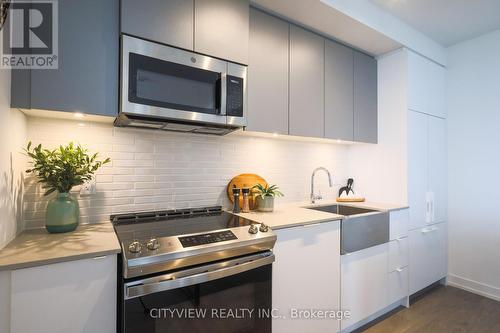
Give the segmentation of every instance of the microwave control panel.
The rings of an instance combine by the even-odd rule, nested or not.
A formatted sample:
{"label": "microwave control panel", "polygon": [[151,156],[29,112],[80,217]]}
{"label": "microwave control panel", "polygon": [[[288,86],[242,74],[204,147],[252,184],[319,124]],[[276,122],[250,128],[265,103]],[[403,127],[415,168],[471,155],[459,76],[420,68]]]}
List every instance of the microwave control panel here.
{"label": "microwave control panel", "polygon": [[228,116],[241,117],[243,116],[243,109],[244,89],[243,84],[244,86],[243,78],[238,77],[229,75],[227,75],[227,88],[226,113]]}

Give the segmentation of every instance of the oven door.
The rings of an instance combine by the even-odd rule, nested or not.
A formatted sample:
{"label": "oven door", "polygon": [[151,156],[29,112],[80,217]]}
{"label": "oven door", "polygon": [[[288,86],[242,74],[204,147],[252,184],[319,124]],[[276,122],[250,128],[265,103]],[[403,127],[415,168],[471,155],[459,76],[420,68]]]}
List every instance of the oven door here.
{"label": "oven door", "polygon": [[121,113],[132,116],[150,118],[157,118],[191,122],[200,122],[226,125],[226,90],[227,62],[209,57],[167,46],[128,36],[122,34],[121,77]]}
{"label": "oven door", "polygon": [[124,292],[122,332],[129,333],[177,332],[230,333],[271,332],[272,264],[274,256],[270,251],[253,255],[247,256],[144,279],[124,283]]}

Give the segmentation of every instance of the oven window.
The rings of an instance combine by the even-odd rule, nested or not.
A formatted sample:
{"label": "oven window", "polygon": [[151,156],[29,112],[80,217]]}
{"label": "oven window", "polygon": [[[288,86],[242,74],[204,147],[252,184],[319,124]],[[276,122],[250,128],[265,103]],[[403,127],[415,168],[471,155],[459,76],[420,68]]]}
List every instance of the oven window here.
{"label": "oven window", "polygon": [[133,53],[129,53],[129,91],[128,98],[130,102],[146,105],[188,111],[212,114],[218,114],[220,109],[220,73],[205,70],[161,60]]}
{"label": "oven window", "polygon": [[188,332],[219,333],[248,333],[253,332],[266,333],[271,332],[271,319],[270,315],[272,291],[271,286],[272,265],[267,265],[243,273],[204,283],[127,300],[124,305],[124,333],[151,333],[156,332],[183,333]]}

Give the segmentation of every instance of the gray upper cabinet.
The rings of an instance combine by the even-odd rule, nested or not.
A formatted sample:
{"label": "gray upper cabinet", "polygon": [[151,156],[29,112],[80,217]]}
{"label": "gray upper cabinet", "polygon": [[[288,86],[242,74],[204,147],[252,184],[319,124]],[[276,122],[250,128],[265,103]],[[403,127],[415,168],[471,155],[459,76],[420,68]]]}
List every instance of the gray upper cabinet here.
{"label": "gray upper cabinet", "polygon": [[327,40],[325,42],[325,138],[353,141],[353,109],[354,105],[353,88],[353,60],[354,52],[353,50],[338,43]]}
{"label": "gray upper cabinet", "polygon": [[296,26],[290,25],[290,86],[289,125],[289,133],[293,135],[324,138],[324,132],[324,39],[320,36]]}
{"label": "gray upper cabinet", "polygon": [[248,64],[249,19],[249,4],[248,0],[195,0],[195,6],[194,15],[195,19],[194,32],[194,50],[197,52],[224,59],[243,64]]}
{"label": "gray upper cabinet", "polygon": [[121,32],[162,43],[190,50],[193,50],[194,45],[193,38],[193,28],[194,24],[193,20],[194,0],[121,0]]}
{"label": "gray upper cabinet", "polygon": [[377,62],[374,58],[356,51],[354,53],[354,141],[370,143],[377,143],[378,137],[377,96]]}
{"label": "gray upper cabinet", "polygon": [[119,15],[119,5],[118,0],[85,0],[66,0],[58,2],[59,20],[58,69],[52,70],[12,70],[12,107],[65,111],[110,116],[116,116],[118,112]]}
{"label": "gray upper cabinet", "polygon": [[250,9],[250,16],[249,54],[248,77],[248,105],[247,130],[271,133],[288,134],[288,65],[289,23],[254,9]]}

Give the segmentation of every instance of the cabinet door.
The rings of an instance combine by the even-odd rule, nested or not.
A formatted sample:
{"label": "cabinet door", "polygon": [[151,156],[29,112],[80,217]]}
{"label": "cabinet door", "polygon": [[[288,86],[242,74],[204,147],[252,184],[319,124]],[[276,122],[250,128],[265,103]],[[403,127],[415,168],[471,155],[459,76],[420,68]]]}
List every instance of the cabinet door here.
{"label": "cabinet door", "polygon": [[324,137],[324,39],[319,36],[294,25],[290,25],[290,94],[289,131],[291,135],[305,136],[310,137]]}
{"label": "cabinet door", "polygon": [[255,9],[250,9],[250,18],[248,85],[248,105],[247,130],[271,133],[288,134],[288,65],[289,23]]}
{"label": "cabinet door", "polygon": [[404,237],[389,242],[388,267],[388,273],[402,269],[404,267],[408,266],[408,256],[409,246],[408,237]]}
{"label": "cabinet door", "polygon": [[445,99],[445,69],[441,66],[419,55],[409,51],[408,54],[408,108],[415,111],[421,112],[443,118],[446,118]]}
{"label": "cabinet door", "polygon": [[427,211],[426,198],[428,186],[428,122],[427,115],[409,110],[408,115],[408,168],[408,195],[410,218],[409,228],[410,230],[425,226],[427,219]]}
{"label": "cabinet door", "polygon": [[101,115],[114,116],[118,115],[118,90],[119,36],[118,28],[119,5],[118,0],[103,1],[99,0],[67,0],[59,2],[58,8],[59,14],[58,70],[31,70],[31,108],[85,113]]}
{"label": "cabinet door", "polygon": [[249,15],[249,2],[246,0],[195,0],[195,13],[194,50],[197,52],[243,64],[248,64]]}
{"label": "cabinet door", "polygon": [[383,309],[389,305],[388,275],[387,271],[388,259],[388,244],[386,243],[346,255],[341,256],[341,309],[345,311],[350,311],[351,317],[342,321],[342,330],[346,329]]}
{"label": "cabinet door", "polygon": [[424,58],[408,50],[408,108],[412,110],[425,113],[429,108],[429,102],[430,96],[426,85],[430,84],[427,80],[427,60]]}
{"label": "cabinet door", "polygon": [[446,221],[447,190],[446,171],[446,127],[445,120],[437,117],[429,116],[428,119],[428,131],[429,135],[428,150],[429,162],[428,171],[428,185],[432,198],[430,210],[431,217],[431,221],[435,223]]}
{"label": "cabinet door", "polygon": [[193,0],[144,0],[140,1],[134,0],[121,0],[121,32],[162,43],[190,50],[193,50],[193,28],[194,26],[193,17],[194,4]]}
{"label": "cabinet door", "polygon": [[338,310],[340,306],[340,225],[339,221],[333,221],[310,226],[289,228],[275,231],[278,237],[274,250],[276,261],[273,265],[273,308],[277,308],[286,319],[273,319],[272,331],[276,333],[305,332],[339,332],[339,321],[332,319],[313,320],[309,319],[290,319],[292,309],[325,309]]}
{"label": "cabinet door", "polygon": [[325,138],[348,140],[353,141],[353,50],[346,47],[341,44],[326,40],[325,43]]}
{"label": "cabinet door", "polygon": [[403,210],[393,211],[390,212],[390,240],[394,240],[408,236],[409,209],[403,209]]}
{"label": "cabinet door", "polygon": [[354,141],[370,143],[377,143],[378,139],[378,125],[377,102],[377,61],[373,58],[364,54],[355,51],[354,54]]}
{"label": "cabinet door", "polygon": [[409,276],[410,295],[445,277],[447,272],[447,248],[446,223],[440,223],[424,227],[420,229],[414,230],[409,233],[409,267],[410,277]]}
{"label": "cabinet door", "polygon": [[39,332],[64,333],[68,332],[91,333],[116,333],[116,309],[117,271],[116,254],[104,257],[67,262],[16,270],[12,271],[11,286],[11,307],[16,310],[11,312],[11,333],[26,333]]}
{"label": "cabinet door", "polygon": [[388,304],[392,304],[408,296],[408,267],[404,267],[396,271],[391,272],[388,277],[389,281],[389,290],[388,294],[389,299]]}
{"label": "cabinet door", "polygon": [[446,118],[446,97],[445,68],[433,62],[429,61],[429,77],[427,82],[429,83],[428,88],[430,89],[429,93],[430,99],[430,108],[429,113],[434,116],[442,118]]}

